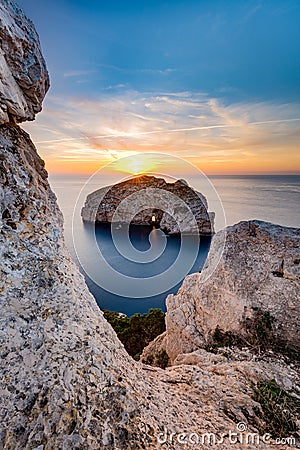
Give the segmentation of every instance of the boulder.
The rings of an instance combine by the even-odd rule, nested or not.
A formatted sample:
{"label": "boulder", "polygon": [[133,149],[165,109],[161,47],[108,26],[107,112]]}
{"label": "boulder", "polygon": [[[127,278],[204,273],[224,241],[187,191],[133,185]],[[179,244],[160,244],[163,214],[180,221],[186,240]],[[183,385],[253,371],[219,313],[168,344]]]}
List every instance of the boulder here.
{"label": "boulder", "polygon": [[[215,331],[239,336],[246,346],[248,341],[252,342],[251,333],[262,334],[267,332],[270,343],[276,350],[286,352],[300,352],[300,325],[299,321],[300,309],[300,263],[299,256],[300,230],[255,220],[241,222],[226,229],[226,244],[219,263],[213,273],[208,277],[206,272],[210,272],[216,254],[222,249],[224,238],[224,231],[218,232],[213,238],[206,266],[201,273],[188,275],[176,295],[171,294],[167,297],[166,330],[163,340],[159,341],[160,348],[164,348],[173,362],[179,354],[190,352],[211,345]],[[152,352],[150,344],[147,352]],[[155,343],[155,351],[157,351],[157,343]]]}

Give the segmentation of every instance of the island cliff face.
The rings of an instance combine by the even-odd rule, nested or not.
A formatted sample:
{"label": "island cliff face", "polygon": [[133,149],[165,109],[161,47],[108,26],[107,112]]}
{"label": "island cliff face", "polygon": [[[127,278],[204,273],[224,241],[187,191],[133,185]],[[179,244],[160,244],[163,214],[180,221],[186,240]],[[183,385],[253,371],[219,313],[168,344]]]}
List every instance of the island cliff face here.
{"label": "island cliff face", "polygon": [[[190,187],[185,180],[178,180],[172,183],[168,183],[164,179],[151,176],[143,175],[111,186],[100,189],[88,195],[84,206],[81,213],[83,221],[90,222],[112,222],[115,213],[121,202],[125,200],[124,206],[119,210],[119,220],[125,222],[128,216],[132,217],[131,223],[138,225],[149,225],[153,224],[152,217],[155,217],[155,224],[168,234],[177,234],[181,232],[192,233],[198,232],[202,235],[211,235],[214,231],[214,213],[209,213],[207,202],[204,196]],[[157,207],[148,208],[153,202],[163,206],[163,209]],[[189,209],[195,222],[191,221],[188,209]],[[166,212],[167,207],[170,213]],[[127,203],[126,199],[131,199]]]}
{"label": "island cliff face", "polygon": [[[2,82],[9,84],[11,93],[16,89],[15,104],[6,98],[6,91],[1,91],[4,106],[0,131],[0,292],[1,310],[0,345],[0,448],[6,450],[131,449],[149,449],[162,448],[157,439],[160,432],[160,443],[166,435],[169,447],[176,449],[183,446],[177,439],[179,433],[192,433],[200,439],[200,448],[211,448],[201,442],[201,433],[219,433],[236,430],[236,423],[242,420],[249,423],[249,430],[256,431],[263,420],[259,416],[260,405],[253,399],[253,391],[249,382],[275,378],[279,384],[292,392],[297,384],[297,375],[294,369],[277,360],[259,363],[245,360],[231,364],[224,358],[204,352],[202,367],[190,365],[189,354],[182,357],[186,364],[164,370],[134,362],[125,351],[111,327],[105,320],[66,249],[63,238],[62,217],[48,182],[44,165],[28,135],[15,122],[33,118],[35,112],[41,109],[41,102],[49,82],[36,33],[31,23],[11,0],[1,0],[1,51],[8,68],[11,57],[15,59],[13,74],[14,80],[27,80],[14,86],[8,72]],[[22,44],[32,55],[33,67],[40,67],[35,76],[27,78],[27,63],[24,67],[23,53],[14,53],[20,39],[20,26],[23,31]],[[238,448],[257,449],[257,444],[240,444]],[[262,443],[259,448],[271,448]]]}

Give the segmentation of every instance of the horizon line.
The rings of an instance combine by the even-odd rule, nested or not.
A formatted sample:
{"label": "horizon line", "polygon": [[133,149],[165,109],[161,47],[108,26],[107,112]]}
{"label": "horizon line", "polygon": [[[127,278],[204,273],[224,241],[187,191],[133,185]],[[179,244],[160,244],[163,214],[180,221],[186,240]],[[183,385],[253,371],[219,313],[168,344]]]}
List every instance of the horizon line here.
{"label": "horizon line", "polygon": [[[266,172],[248,173],[209,173],[202,171],[207,176],[300,176],[300,171],[296,172],[272,172],[264,173]],[[55,176],[91,176],[98,171],[92,172],[52,172],[48,171],[48,177]],[[144,172],[136,175],[130,174],[128,175],[137,176],[148,175],[148,172]],[[189,176],[193,176],[190,174],[186,173],[181,175]],[[104,175],[109,177],[110,175]]]}

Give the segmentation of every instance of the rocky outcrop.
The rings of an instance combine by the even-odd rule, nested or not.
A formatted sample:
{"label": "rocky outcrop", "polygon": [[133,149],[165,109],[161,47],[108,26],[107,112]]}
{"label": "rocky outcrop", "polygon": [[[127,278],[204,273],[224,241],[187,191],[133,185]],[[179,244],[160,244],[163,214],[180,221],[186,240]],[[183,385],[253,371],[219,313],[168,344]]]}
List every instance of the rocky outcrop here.
{"label": "rocky outcrop", "polygon": [[[110,222],[114,221],[125,222],[131,221],[131,223],[139,225],[155,225],[168,234],[177,234],[181,232],[193,233],[198,231],[202,235],[212,235],[214,228],[214,213],[208,213],[208,206],[205,197],[193,189],[183,180],[178,180],[173,183],[168,183],[164,179],[143,175],[111,186],[100,189],[88,195],[81,213],[83,221],[90,222]],[[113,217],[117,210],[118,216]]]}
{"label": "rocky outcrop", "polygon": [[[203,369],[186,359],[183,365],[164,370],[135,363],[127,354],[90,294],[78,269],[72,261],[64,244],[61,214],[49,185],[44,165],[27,133],[3,116],[7,123],[0,125],[0,300],[1,304],[0,335],[0,445],[4,450],[89,449],[150,449],[161,448],[161,443],[166,441],[169,448],[182,449],[182,440],[199,444],[199,448],[210,448],[207,433],[214,433],[218,439],[222,433],[235,432],[237,421],[249,421],[249,431],[257,430],[261,422],[258,413],[260,406],[253,398],[253,390],[247,378],[249,374],[238,366],[232,367],[222,360],[215,371],[212,363]],[[12,1],[0,0],[2,23],[11,24],[10,29],[27,26],[23,45],[38,45],[34,28]],[[270,365],[261,372],[253,370],[252,380],[286,373],[284,363],[274,367]],[[294,389],[295,381],[294,371],[289,370],[286,377],[289,390]],[[239,448],[256,449],[257,444],[239,444]],[[269,444],[260,443],[260,448],[270,449]],[[40,84],[44,82],[44,72],[40,72]],[[16,113],[12,116],[17,120],[24,118]],[[24,105],[20,96],[20,111]],[[23,64],[21,52],[19,64]],[[215,448],[225,448],[221,444]]]}
{"label": "rocky outcrop", "polygon": [[22,122],[28,120],[33,120],[35,116],[41,109],[42,102],[49,87],[49,79],[44,60],[42,55],[38,36],[31,22],[24,14],[20,8],[12,1],[0,1],[0,39],[1,43],[0,56],[0,124],[11,122]]}
{"label": "rocky outcrop", "polygon": [[[300,230],[258,221],[240,223],[226,229],[226,244],[220,261],[214,273],[207,279],[206,273],[214,262],[214,258],[223,244],[223,230],[214,236],[206,267],[201,274],[192,274],[185,279],[177,295],[169,295],[167,299],[166,332],[163,340],[158,340],[160,348],[164,348],[173,362],[179,354],[188,353],[211,344],[216,328],[224,333],[228,332],[241,336],[246,346],[251,334],[251,329],[257,333],[261,332],[257,328],[262,320],[261,326],[270,329],[270,344],[279,351],[300,351],[300,325],[299,321],[300,307],[299,297],[300,287],[300,264],[299,256]],[[152,353],[151,345],[144,353]],[[152,344],[157,352],[158,348],[157,342]]]}

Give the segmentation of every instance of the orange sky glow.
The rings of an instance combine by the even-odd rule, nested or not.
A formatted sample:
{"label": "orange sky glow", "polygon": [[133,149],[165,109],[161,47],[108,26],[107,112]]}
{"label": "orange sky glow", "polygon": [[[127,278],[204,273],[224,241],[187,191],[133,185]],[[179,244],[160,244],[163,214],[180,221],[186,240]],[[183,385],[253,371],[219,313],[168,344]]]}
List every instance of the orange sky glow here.
{"label": "orange sky glow", "polygon": [[201,94],[184,93],[157,95],[134,92],[128,92],[113,98],[109,97],[98,100],[67,98],[63,100],[50,97],[45,103],[43,112],[39,114],[35,122],[24,124],[24,128],[29,132],[40,154],[46,162],[46,167],[50,174],[91,174],[105,165],[125,157],[132,156],[132,167],[119,165],[118,170],[130,174],[142,173],[155,170],[155,161],[151,161],[151,167],[146,166],[134,168],[134,155],[152,153],[168,154],[185,160],[195,165],[208,174],[247,174],[300,173],[300,113],[298,104],[288,103],[241,103],[225,105],[218,100]]}

